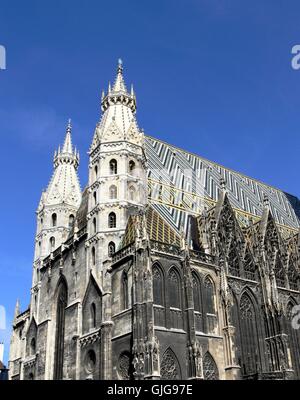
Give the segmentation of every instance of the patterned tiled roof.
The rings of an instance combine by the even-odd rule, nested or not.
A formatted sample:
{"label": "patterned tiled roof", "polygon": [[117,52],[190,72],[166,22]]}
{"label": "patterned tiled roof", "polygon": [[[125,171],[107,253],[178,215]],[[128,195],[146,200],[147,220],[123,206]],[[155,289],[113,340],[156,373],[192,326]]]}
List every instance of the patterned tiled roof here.
{"label": "patterned tiled roof", "polygon": [[263,211],[263,201],[266,196],[269,200],[271,212],[277,224],[286,235],[296,232],[299,226],[299,200],[295,197],[287,194],[280,190],[215,163],[149,136],[145,136],[145,149],[149,167],[148,176],[149,199],[153,208],[160,213],[173,228],[179,231],[181,226],[186,226],[188,214],[199,215],[205,209],[214,206],[219,197],[221,189],[221,179],[225,181],[226,188],[230,202],[241,225],[247,226],[250,219],[255,222],[261,218]]}

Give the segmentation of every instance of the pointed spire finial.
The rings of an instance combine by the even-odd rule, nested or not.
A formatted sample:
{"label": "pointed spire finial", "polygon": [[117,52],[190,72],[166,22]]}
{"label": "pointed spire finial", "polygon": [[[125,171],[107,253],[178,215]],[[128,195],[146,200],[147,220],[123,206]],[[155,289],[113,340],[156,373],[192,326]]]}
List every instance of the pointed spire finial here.
{"label": "pointed spire finial", "polygon": [[71,139],[71,134],[72,128],[71,123],[71,119],[68,119],[68,122],[66,130],[66,135],[65,140],[62,151],[63,153],[67,153],[72,154],[73,151]]}
{"label": "pointed spire finial", "polygon": [[19,299],[17,299],[14,312],[14,318],[16,318],[20,313],[20,304]]}
{"label": "pointed spire finial", "polygon": [[123,68],[123,62],[121,58],[119,58],[118,61],[118,73],[121,72],[122,72]]}

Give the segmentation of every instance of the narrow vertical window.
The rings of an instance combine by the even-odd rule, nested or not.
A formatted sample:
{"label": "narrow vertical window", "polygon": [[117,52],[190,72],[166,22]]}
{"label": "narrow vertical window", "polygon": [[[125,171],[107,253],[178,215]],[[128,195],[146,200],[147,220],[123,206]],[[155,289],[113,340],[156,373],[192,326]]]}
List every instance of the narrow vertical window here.
{"label": "narrow vertical window", "polygon": [[98,176],[98,168],[97,164],[94,168],[94,179],[96,180]]}
{"label": "narrow vertical window", "polygon": [[57,215],[58,214],[54,213],[52,215],[52,227],[58,226],[57,225]]}
{"label": "narrow vertical window", "polygon": [[109,167],[111,176],[112,175],[116,175],[117,173],[117,161],[115,159],[111,159],[113,160],[110,160]]}
{"label": "narrow vertical window", "polygon": [[128,308],[128,277],[126,272],[124,271],[123,271],[121,279],[121,310],[124,310]]}
{"label": "narrow vertical window", "polygon": [[160,270],[157,266],[153,266],[153,300],[154,304],[164,306],[164,292],[162,274]]}
{"label": "narrow vertical window", "polygon": [[241,340],[242,344],[241,348],[242,352],[242,372],[246,375],[252,374],[257,372],[257,368],[259,359],[258,350],[258,335],[256,317],[255,309],[253,303],[248,295],[249,294],[244,293],[241,298],[240,303],[240,320]]}
{"label": "narrow vertical window", "polygon": [[111,212],[108,217],[108,224],[109,228],[116,228],[116,214],[113,212]]}
{"label": "narrow vertical window", "polygon": [[92,247],[92,265],[94,266],[96,262],[96,256],[95,247]]}
{"label": "narrow vertical window", "polygon": [[53,237],[51,237],[49,241],[50,245],[50,252],[52,252],[55,248],[55,238]]}
{"label": "narrow vertical window", "polygon": [[73,214],[72,213],[69,217],[69,227],[70,229],[73,228],[74,224],[75,218]]}
{"label": "narrow vertical window", "polygon": [[97,231],[97,227],[96,218],[93,218],[93,232],[96,233]]}
{"label": "narrow vertical window", "polygon": [[135,169],[135,162],[132,160],[130,160],[129,163],[129,169],[130,173],[134,173],[133,172]]}
{"label": "narrow vertical window", "polygon": [[95,303],[92,303],[91,306],[91,328],[96,328],[96,307]]}
{"label": "narrow vertical window", "polygon": [[57,292],[57,300],[56,323],[55,346],[54,369],[54,379],[59,380],[63,378],[63,372],[64,350],[65,326],[65,309],[67,305],[67,288],[66,283],[62,280],[59,284]]}
{"label": "narrow vertical window", "polygon": [[181,309],[181,296],[180,283],[180,279],[178,274],[176,270],[174,268],[170,271],[169,276],[169,301],[170,307]]}
{"label": "narrow vertical window", "polygon": [[108,253],[109,257],[112,257],[115,252],[115,244],[114,242],[110,242],[108,246]]}
{"label": "narrow vertical window", "polygon": [[95,191],[93,194],[93,201],[95,207],[97,203],[97,194]]}

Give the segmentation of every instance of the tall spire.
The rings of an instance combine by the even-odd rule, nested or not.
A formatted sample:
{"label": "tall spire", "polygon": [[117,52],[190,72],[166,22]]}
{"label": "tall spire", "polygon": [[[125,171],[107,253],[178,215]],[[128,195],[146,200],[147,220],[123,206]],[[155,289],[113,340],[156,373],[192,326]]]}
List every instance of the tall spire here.
{"label": "tall spire", "polygon": [[71,125],[71,119],[69,119],[68,122],[66,130],[66,135],[65,140],[62,151],[63,153],[67,153],[72,154],[73,152],[71,137],[72,126]]}
{"label": "tall spire", "polygon": [[107,110],[109,106],[114,105],[122,105],[130,108],[133,114],[136,110],[136,100],[134,92],[132,87],[130,94],[127,90],[123,75],[123,63],[120,58],[118,61],[117,74],[112,88],[109,82],[108,91],[106,95],[102,93],[101,102],[101,107],[103,112]]}
{"label": "tall spire", "polygon": [[79,162],[79,153],[75,150],[74,152],[73,150],[71,134],[72,130],[71,121],[69,118],[68,123],[66,129],[66,134],[64,143],[62,149],[61,149],[59,145],[58,152],[55,152],[54,157],[54,164],[55,168],[60,164],[73,164],[76,170],[78,168]]}
{"label": "tall spire", "polygon": [[123,76],[123,63],[121,59],[119,57],[118,61],[117,74],[113,88],[113,92],[122,92],[126,93],[127,91]]}

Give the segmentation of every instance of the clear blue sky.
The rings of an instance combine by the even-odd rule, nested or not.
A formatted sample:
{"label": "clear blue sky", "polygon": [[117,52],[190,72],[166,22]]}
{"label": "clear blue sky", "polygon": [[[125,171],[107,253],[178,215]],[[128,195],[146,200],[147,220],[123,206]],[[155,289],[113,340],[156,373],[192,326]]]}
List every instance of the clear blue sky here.
{"label": "clear blue sky", "polygon": [[[183,0],[45,1],[28,1],[1,0],[0,15],[0,44],[5,46],[7,51],[7,70],[0,72],[0,124],[1,146],[0,168],[1,190],[0,207],[1,221],[0,244],[0,303],[7,309],[7,326],[11,323],[16,297],[20,298],[22,310],[28,307],[35,228],[35,213],[42,189],[46,187],[52,172],[52,159],[54,150],[63,140],[67,118],[71,117],[73,122],[73,140],[81,152],[80,178],[83,187],[87,180],[87,152],[100,111],[99,107],[101,91],[115,75],[116,64],[119,57],[123,59],[127,84],[133,81],[137,95],[139,124],[147,133],[271,184],[299,196],[299,150],[300,72],[291,68],[291,47],[300,43],[300,1],[256,0],[250,2],[235,0]],[[0,340],[5,340],[8,351],[9,330],[1,330]]]}

